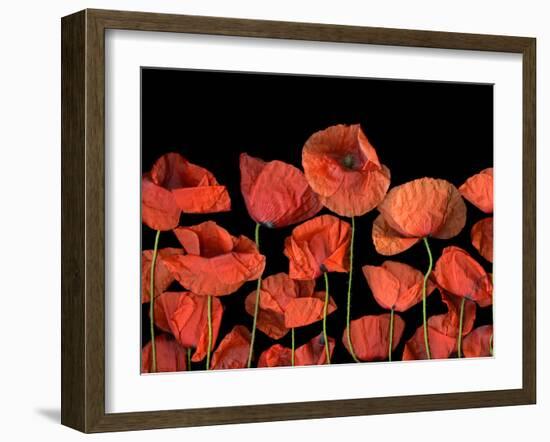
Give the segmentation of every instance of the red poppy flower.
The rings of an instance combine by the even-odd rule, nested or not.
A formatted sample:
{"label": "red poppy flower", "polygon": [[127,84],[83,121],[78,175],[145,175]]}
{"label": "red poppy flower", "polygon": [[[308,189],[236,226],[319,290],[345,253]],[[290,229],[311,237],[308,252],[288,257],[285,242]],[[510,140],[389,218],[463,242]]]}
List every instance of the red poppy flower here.
{"label": "red poppy flower", "polygon": [[[311,324],[322,319],[325,293],[321,292],[314,292],[315,282],[294,280],[284,273],[279,273],[262,279],[260,293],[260,302],[256,326],[267,335],[274,339],[279,339],[288,333],[290,328]],[[254,314],[255,307],[256,291],[252,291],[245,300],[245,307],[250,316]],[[336,310],[334,300],[330,297],[327,315]],[[290,326],[285,324],[285,319],[289,322]]]}
{"label": "red poppy flower", "polygon": [[477,328],[465,337],[462,344],[462,350],[466,358],[467,357],[487,357],[492,356],[493,325],[485,325]]}
{"label": "red poppy flower", "polygon": [[277,160],[269,162],[265,162],[260,159],[242,153],[240,156],[241,188],[248,212],[253,220],[270,228],[279,228],[304,221],[314,216],[321,210],[322,206],[317,195],[313,192],[301,171],[292,165]]}
{"label": "red poppy flower", "polygon": [[393,188],[388,193],[385,199],[378,207],[380,214],[374,221],[372,235],[374,244],[378,252],[383,255],[393,255],[406,250],[411,247],[423,238],[430,236],[441,239],[448,239],[457,235],[465,225],[466,217],[466,206],[458,190],[450,183],[442,179],[421,178]]}
{"label": "red poppy flower", "polygon": [[[187,292],[165,292],[155,299],[155,324],[161,329],[172,333],[182,346],[195,349],[192,359],[195,362],[201,361],[206,356],[208,344],[207,297]],[[212,342],[216,342],[223,314],[223,306],[217,298],[212,298]]]}
{"label": "red poppy flower", "polygon": [[[150,299],[151,269],[153,250],[144,250],[142,253],[142,264],[141,281],[142,303],[147,303]],[[167,289],[174,280],[173,276],[169,269],[163,264],[161,259],[157,259],[155,267],[154,286],[155,298]],[[178,248],[166,248],[158,250],[157,254],[158,258],[166,257],[172,255],[183,254],[183,250]]]}
{"label": "red poppy flower", "polygon": [[250,346],[250,333],[246,327],[239,325],[236,326],[225,336],[212,356],[211,367],[213,369],[227,369],[246,368],[248,359]]}
{"label": "red poppy flower", "polygon": [[181,155],[177,153],[169,153],[160,157],[154,164],[150,172],[144,175],[142,179],[142,218],[144,223],[154,230],[169,230],[175,228],[178,224],[181,211],[185,213],[210,213],[226,211],[230,210],[230,198],[225,186],[219,185],[214,176],[207,170],[189,162]]}
{"label": "red poppy flower", "polygon": [[489,217],[481,220],[474,224],[471,230],[471,241],[473,245],[480,254],[483,257],[490,262],[493,262],[493,218]]}
{"label": "red poppy flower", "polygon": [[[371,315],[361,317],[350,322],[350,332],[355,354],[359,360],[366,361],[384,360],[388,358],[390,330],[390,314],[382,314],[377,316]],[[394,314],[394,323],[392,343],[392,350],[395,350],[400,341],[405,327],[405,323],[399,315]],[[342,342],[349,352],[349,345],[347,337],[347,327],[343,332]]]}
{"label": "red poppy flower", "polygon": [[449,246],[444,249],[435,266],[433,275],[438,285],[451,294],[469,299],[474,301],[482,307],[485,307],[492,304],[492,293],[493,287],[490,277],[480,264],[476,261],[465,251],[459,247]]}
{"label": "red poppy flower", "polygon": [[[295,366],[320,365],[327,364],[325,342],[322,333],[305,344],[299,347],[295,351]],[[334,351],[335,341],[332,337],[328,337],[329,350],[329,354],[331,358]]]}
{"label": "red poppy flower", "polygon": [[292,358],[291,352],[292,353],[291,349],[284,347],[280,344],[275,344],[263,352],[260,356],[258,363],[258,367],[270,367],[287,366],[291,366]]}
{"label": "red poppy flower", "polygon": [[[405,311],[422,300],[423,281],[424,277],[422,273],[407,264],[391,261],[386,261],[380,266],[375,266],[365,265],[362,269],[369,286],[378,304],[384,308],[401,312]],[[426,295],[430,295],[436,286],[428,279]]]}
{"label": "red poppy flower", "polygon": [[460,186],[459,190],[463,197],[482,211],[486,213],[493,213],[493,168],[487,168],[469,178]]}
{"label": "red poppy flower", "polygon": [[374,209],[383,199],[388,189],[390,182],[390,173],[388,168],[380,163],[376,151],[363,132],[359,124],[349,125],[336,125],[315,133],[306,141],[302,153],[302,162],[307,180],[314,191],[320,195],[321,202],[332,211],[343,216],[360,216]]}
{"label": "red poppy flower", "polygon": [[174,255],[161,259],[181,285],[196,294],[218,296],[231,294],[240,288],[245,282],[258,279],[263,272],[265,264],[265,257],[259,253],[255,243],[244,236],[235,237],[211,220],[191,227],[181,227],[174,230],[175,234],[185,250],[186,255]]}
{"label": "red poppy flower", "polygon": [[322,215],[305,222],[293,229],[291,236],[286,238],[284,253],[289,259],[289,275],[292,279],[309,280],[315,279],[325,272],[349,272],[349,249],[351,237],[351,229],[349,223],[331,215]]}
{"label": "red poppy flower", "polygon": [[[155,337],[156,367],[157,367],[156,372],[169,372],[184,371],[187,369],[186,358],[186,349],[179,344],[176,340],[168,335],[160,335]],[[141,361],[142,362],[141,369],[142,373],[150,373],[152,351],[151,350],[151,341],[143,347]]]}
{"label": "red poppy flower", "polygon": [[[428,319],[428,337],[431,355],[431,359],[445,359],[450,357],[453,353],[457,351],[457,338],[459,333],[460,323],[460,311],[461,299],[442,291],[442,299],[448,308],[448,313],[433,316]],[[403,356],[403,360],[412,360],[427,359],[425,347],[423,326],[420,326],[410,340],[405,345]],[[471,301],[465,301],[462,330],[462,336],[468,335],[472,329],[475,321],[476,313],[475,303]]]}

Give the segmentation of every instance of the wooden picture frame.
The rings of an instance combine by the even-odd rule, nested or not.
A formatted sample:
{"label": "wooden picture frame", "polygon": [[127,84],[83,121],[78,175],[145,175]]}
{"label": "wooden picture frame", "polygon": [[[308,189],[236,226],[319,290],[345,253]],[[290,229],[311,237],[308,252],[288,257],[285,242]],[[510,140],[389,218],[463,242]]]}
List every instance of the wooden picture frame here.
{"label": "wooden picture frame", "polygon": [[[536,403],[536,309],[535,302],[536,280],[536,160],[535,156],[536,74],[535,68],[536,42],[533,38],[315,24],[99,10],[86,10],[62,18],[62,406],[61,419],[63,424],[84,432],[98,432],[316,418],[528,404]],[[116,29],[316,41],[517,53],[522,55],[523,73],[523,385],[520,389],[293,403],[109,414],[105,413],[105,272],[104,268],[105,230],[105,29]]]}

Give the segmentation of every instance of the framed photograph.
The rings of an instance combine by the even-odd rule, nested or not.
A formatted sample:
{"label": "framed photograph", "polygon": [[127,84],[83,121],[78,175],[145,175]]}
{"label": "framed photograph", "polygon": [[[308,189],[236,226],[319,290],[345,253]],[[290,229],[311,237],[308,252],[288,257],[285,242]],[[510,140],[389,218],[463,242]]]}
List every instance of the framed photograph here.
{"label": "framed photograph", "polygon": [[87,10],[62,18],[62,423],[83,433],[528,404],[536,401],[535,290],[536,245],[535,230],[535,42],[533,38],[96,10]]}

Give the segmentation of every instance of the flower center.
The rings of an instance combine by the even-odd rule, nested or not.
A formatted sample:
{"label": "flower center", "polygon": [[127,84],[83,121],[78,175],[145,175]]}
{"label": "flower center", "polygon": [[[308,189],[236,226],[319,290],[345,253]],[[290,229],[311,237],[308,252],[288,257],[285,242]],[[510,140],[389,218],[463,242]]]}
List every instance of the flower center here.
{"label": "flower center", "polygon": [[267,228],[274,228],[274,224],[272,222],[268,221],[267,222],[263,222],[262,225]]}
{"label": "flower center", "polygon": [[356,162],[354,157],[352,154],[348,154],[344,156],[342,160],[342,164],[345,168],[350,169],[354,169],[354,167]]}

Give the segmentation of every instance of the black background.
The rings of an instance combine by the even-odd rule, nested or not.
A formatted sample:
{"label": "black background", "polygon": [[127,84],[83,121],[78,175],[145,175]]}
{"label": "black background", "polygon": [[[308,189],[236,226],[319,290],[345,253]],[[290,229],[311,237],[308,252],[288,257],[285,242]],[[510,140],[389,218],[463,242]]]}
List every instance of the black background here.
{"label": "black background", "polygon": [[[147,172],[158,157],[167,152],[180,152],[192,162],[210,170],[220,183],[227,186],[232,200],[232,212],[206,215],[182,215],[179,225],[191,225],[212,219],[235,235],[244,234],[253,240],[255,223],[248,215],[240,192],[239,153],[244,152],[268,161],[278,159],[301,168],[301,151],[304,143],[311,134],[334,124],[360,124],[377,151],[380,159],[391,170],[391,187],[425,176],[446,179],[458,187],[470,176],[493,164],[493,85],[262,74],[143,68],[142,73],[142,171]],[[421,243],[394,257],[384,257],[376,253],[371,238],[372,223],[378,212],[374,211],[356,219],[355,254],[352,306],[352,319],[385,312],[374,300],[361,270],[362,265],[379,265],[387,259],[405,262],[424,272],[428,264],[428,257]],[[330,273],[330,290],[339,308],[327,320],[328,335],[337,340],[332,363],[353,362],[342,343],[346,312],[347,273]],[[282,229],[260,229],[261,252],[267,256],[265,276],[288,271],[288,260],[283,254],[283,241],[293,230],[292,226]],[[237,293],[219,298],[224,306],[224,314],[217,343],[238,323],[251,328],[253,318],[244,311],[244,298],[255,289],[256,282],[247,282]],[[468,213],[466,226],[457,237],[445,241],[434,239],[430,241],[435,263],[444,246],[457,245],[465,249],[490,272],[492,267],[471,245],[469,235],[471,226],[486,215],[467,202]],[[401,315],[407,324],[404,334],[393,356],[394,360],[401,359],[404,344],[422,323],[421,303]],[[321,322],[296,330],[296,348],[321,332]],[[446,312],[439,293],[435,292],[428,300],[428,315]],[[255,348],[255,356],[276,342],[257,330]],[[476,326],[492,323],[491,308],[477,308]],[[148,305],[144,305],[142,315],[142,344],[149,341]],[[154,232],[142,225],[142,248],[153,249]],[[180,246],[172,232],[162,232],[159,247]],[[278,342],[290,348],[290,333]],[[323,282],[320,278],[316,288],[323,290]],[[193,365],[193,369],[204,368],[201,363]],[[182,290],[175,282],[173,289]],[[319,213],[330,213],[326,208]]]}

